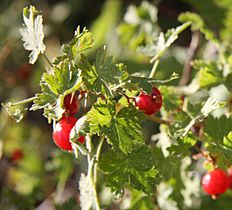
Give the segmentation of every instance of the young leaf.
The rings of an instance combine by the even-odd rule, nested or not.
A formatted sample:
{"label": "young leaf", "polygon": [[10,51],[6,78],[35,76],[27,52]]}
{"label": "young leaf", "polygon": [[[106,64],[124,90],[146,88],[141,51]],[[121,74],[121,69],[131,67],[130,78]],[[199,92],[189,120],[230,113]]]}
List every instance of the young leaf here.
{"label": "young leaf", "polygon": [[24,21],[23,28],[20,29],[20,33],[22,37],[22,39],[24,43],[24,48],[29,51],[32,51],[29,56],[29,63],[34,64],[38,58],[39,53],[44,53],[45,49],[45,46],[43,42],[44,36],[43,30],[43,26],[42,22],[43,20],[41,15],[38,15],[38,12],[34,6],[30,6],[30,8],[26,7],[23,12],[23,19]]}
{"label": "young leaf", "polygon": [[150,194],[155,191],[156,179],[158,172],[155,168],[153,164],[153,160],[151,151],[147,146],[143,145],[129,154],[125,154],[111,150],[106,153],[102,155],[99,161],[99,167],[102,172],[107,175],[107,186],[111,187],[112,192],[119,191],[125,187],[130,186],[138,190],[141,190],[146,193]]}
{"label": "young leaf", "polygon": [[124,107],[117,111],[117,104],[114,102],[110,102],[106,103],[104,100],[100,100],[94,104],[92,108],[87,115],[90,131],[92,133],[105,136],[110,144],[111,144],[115,147],[120,149],[124,153],[129,153],[137,146],[143,144],[143,136],[141,130],[141,122],[143,118],[143,114],[137,110],[132,106],[128,107]]}
{"label": "young leaf", "polygon": [[80,28],[80,26],[78,26],[75,32],[74,37],[70,42],[69,44],[66,44],[62,46],[62,56],[60,56],[55,59],[54,64],[58,64],[66,59],[70,61],[74,61],[77,56],[78,55],[84,51],[93,47],[93,39],[91,31],[90,33],[85,27],[81,33]]}

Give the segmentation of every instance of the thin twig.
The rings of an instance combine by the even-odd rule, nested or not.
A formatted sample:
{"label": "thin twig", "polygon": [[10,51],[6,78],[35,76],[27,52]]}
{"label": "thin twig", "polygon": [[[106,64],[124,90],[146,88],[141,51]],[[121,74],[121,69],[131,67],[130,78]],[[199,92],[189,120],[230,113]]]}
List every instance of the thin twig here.
{"label": "thin twig", "polygon": [[159,64],[159,59],[157,59],[154,63],[152,69],[150,73],[149,78],[154,78],[154,76],[156,72],[157,68]]}
{"label": "thin twig", "polygon": [[15,106],[27,103],[34,101],[37,97],[35,96],[30,98],[29,98],[19,101],[20,102],[11,103],[10,106]]}
{"label": "thin twig", "polygon": [[166,120],[153,116],[149,116],[148,119],[154,122],[161,124],[165,124],[169,126],[171,123],[171,121]]}
{"label": "thin twig", "polygon": [[179,84],[181,86],[187,85],[190,79],[192,67],[191,66],[191,61],[192,61],[194,57],[199,43],[200,35],[199,31],[194,31],[196,32],[193,32],[191,40],[190,45],[187,51],[187,55],[184,66],[183,71],[182,77],[181,78]]}
{"label": "thin twig", "polygon": [[53,68],[53,64],[52,63],[49,59],[45,53],[43,55],[46,61],[51,68]]}
{"label": "thin twig", "polygon": [[127,99],[128,105],[130,102],[130,100],[135,101],[135,97],[131,97],[127,96],[124,92],[120,91],[118,91],[119,94],[123,96]]}

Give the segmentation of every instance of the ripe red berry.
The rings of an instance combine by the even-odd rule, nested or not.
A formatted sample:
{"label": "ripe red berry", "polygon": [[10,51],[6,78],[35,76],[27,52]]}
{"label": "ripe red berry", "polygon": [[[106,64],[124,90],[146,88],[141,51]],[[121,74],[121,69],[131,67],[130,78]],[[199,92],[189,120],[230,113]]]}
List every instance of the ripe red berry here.
{"label": "ripe red berry", "polygon": [[15,149],[12,154],[11,156],[11,160],[14,162],[18,162],[22,159],[24,155],[22,150],[20,149]]}
{"label": "ripe red berry", "polygon": [[160,92],[157,88],[153,87],[151,95],[147,94],[148,93],[143,92],[138,96],[135,99],[135,105],[140,109],[138,110],[142,110],[146,113],[144,114],[151,115],[157,113],[160,109],[162,105],[162,97]]}
{"label": "ripe red berry", "polygon": [[78,111],[78,103],[77,98],[76,96],[72,94],[69,94],[65,96],[64,101],[64,105],[66,112],[67,113],[71,116],[74,116]]}
{"label": "ripe red berry", "polygon": [[232,191],[232,168],[229,168],[228,171],[229,187]]}
{"label": "ripe red berry", "polygon": [[158,89],[155,87],[152,88],[152,93],[151,95],[155,105],[155,113],[159,112],[160,108],[161,110],[162,104],[162,96],[159,90],[160,89]]}
{"label": "ripe red berry", "polygon": [[[53,139],[57,146],[64,150],[71,151],[72,149],[71,142],[70,144],[69,137],[71,130],[74,126],[78,119],[74,117],[70,116],[66,117],[63,117],[56,125],[53,131]],[[83,137],[82,135],[77,141],[81,142],[79,143],[84,143],[85,139],[84,135]]]}
{"label": "ripe red berry", "polygon": [[229,180],[227,175],[223,170],[219,169],[216,169],[212,171],[205,174],[202,179],[202,185],[203,189],[207,194],[216,196],[217,195],[223,194],[228,188],[229,186]]}

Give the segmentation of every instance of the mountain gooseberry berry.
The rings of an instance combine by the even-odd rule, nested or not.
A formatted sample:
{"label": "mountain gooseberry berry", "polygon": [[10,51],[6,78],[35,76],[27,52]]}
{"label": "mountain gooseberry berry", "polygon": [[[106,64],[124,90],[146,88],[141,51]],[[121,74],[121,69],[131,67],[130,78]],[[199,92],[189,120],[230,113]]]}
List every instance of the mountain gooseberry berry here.
{"label": "mountain gooseberry berry", "polygon": [[202,179],[202,187],[205,192],[210,195],[215,196],[222,194],[227,190],[229,186],[229,182],[228,175],[221,169],[214,169],[214,170],[205,174]]}
{"label": "mountain gooseberry berry", "polygon": [[77,98],[75,94],[73,95],[74,94],[69,94],[65,96],[64,101],[64,106],[67,114],[71,116],[74,116],[78,111],[78,102]]}
{"label": "mountain gooseberry berry", "polygon": [[19,162],[24,156],[23,151],[20,149],[15,149],[12,154],[11,156],[11,160],[14,162]]}
{"label": "mountain gooseberry berry", "polygon": [[159,112],[160,108],[161,110],[162,104],[162,96],[159,90],[159,88],[158,90],[155,86],[154,88],[153,86],[151,95],[153,100],[153,101],[155,105],[155,113]]}
{"label": "mountain gooseberry berry", "polygon": [[146,92],[142,92],[140,95],[135,98],[135,105],[140,109],[138,110],[143,110],[147,115],[151,115],[156,113],[159,112],[160,109],[162,105],[162,97],[160,92],[155,86],[154,88],[153,86],[151,95],[147,94]]}
{"label": "mountain gooseberry berry", "polygon": [[[72,151],[72,146],[69,140],[69,136],[71,131],[78,119],[74,117],[71,116],[65,117],[66,116],[62,117],[60,121],[56,124],[54,129],[53,132],[53,139],[56,145],[62,149],[64,150],[71,151]],[[82,135],[77,141],[81,142],[79,143],[84,143],[85,139],[84,135],[83,137]]]}
{"label": "mountain gooseberry berry", "polygon": [[228,171],[229,187],[232,191],[232,168],[229,168]]}

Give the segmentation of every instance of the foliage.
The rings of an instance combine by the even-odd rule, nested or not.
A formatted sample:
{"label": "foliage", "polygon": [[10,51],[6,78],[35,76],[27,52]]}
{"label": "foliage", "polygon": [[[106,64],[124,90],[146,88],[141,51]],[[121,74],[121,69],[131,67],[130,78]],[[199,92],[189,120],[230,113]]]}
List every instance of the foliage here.
{"label": "foliage", "polygon": [[[104,206],[110,209],[144,210],[154,208],[165,209],[200,209],[200,202],[204,206],[208,202],[200,189],[200,179],[206,168],[217,167],[227,170],[232,164],[232,119],[231,115],[232,105],[232,97],[231,92],[232,76],[231,47],[211,30],[200,15],[188,12],[180,14],[178,19],[181,23],[174,27],[163,32],[157,21],[157,7],[143,0],[140,5],[129,5],[123,20],[116,29],[118,33],[117,38],[122,43],[117,49],[123,54],[127,47],[133,57],[140,59],[136,62],[146,63],[146,74],[140,69],[136,69],[136,74],[130,74],[130,62],[121,62],[109,54],[109,46],[102,45],[101,19],[106,20],[110,13],[106,8],[112,8],[113,3],[107,0],[100,22],[95,23],[94,33],[99,35],[96,45],[93,34],[85,27],[78,26],[71,41],[61,47],[61,54],[56,56],[51,63],[45,53],[44,37],[42,20],[42,15],[34,6],[26,7],[23,12],[24,27],[20,30],[25,49],[31,51],[28,62],[34,65],[41,53],[45,57],[46,64],[42,63],[40,68],[45,69],[39,80],[38,90],[33,90],[33,97],[17,102],[7,102],[2,104],[11,117],[18,122],[27,116],[25,112],[30,111],[42,110],[44,116],[53,126],[63,117],[67,115],[65,108],[64,99],[68,94],[76,94],[80,108],[77,116],[80,117],[70,133],[70,140],[76,160],[71,154],[58,151],[52,154],[43,169],[39,155],[31,159],[37,163],[38,168],[33,168],[28,155],[19,167],[9,171],[9,181],[27,179],[31,182],[16,193],[29,195],[49,183],[41,183],[32,176],[43,170],[47,173],[56,173],[57,187],[54,198],[57,209],[99,209]],[[180,76],[174,72],[170,75],[160,66],[169,56],[178,57],[171,51],[176,49],[177,41],[188,28],[204,35],[203,43],[196,52],[190,52],[191,46],[187,49],[189,54],[193,53],[197,59],[187,57],[183,72]],[[160,111],[156,116],[148,116],[135,106],[135,97],[143,91],[150,95],[153,85],[161,91],[163,105]],[[69,179],[74,176],[79,178],[80,203],[71,198],[62,204],[58,202],[69,184]],[[188,84],[181,86],[173,85],[172,81],[186,76],[186,65],[193,69],[191,77],[187,78]],[[117,201],[116,204],[112,198],[107,202],[103,191],[109,188]],[[34,130],[27,139],[32,148],[31,139],[40,138],[40,133],[35,137]],[[10,195],[6,202],[10,203],[12,198],[19,199],[10,191],[5,193]],[[85,145],[75,141],[81,136],[85,136]],[[7,139],[11,140],[10,136],[16,133],[11,132],[5,134]],[[161,72],[165,75],[165,79],[158,78]],[[0,133],[5,129],[7,124],[3,124]],[[116,16],[110,20],[115,25]],[[121,4],[114,2],[118,10]],[[149,64],[152,64],[151,71],[147,70]],[[211,46],[213,50],[209,52],[207,46]],[[45,154],[51,151],[45,148]],[[206,52],[209,59],[204,58]],[[219,6],[224,7],[225,1]],[[31,205],[25,201],[25,206]],[[29,170],[29,175],[24,171]],[[187,1],[194,5],[193,1]],[[180,72],[178,68],[173,70]]]}

